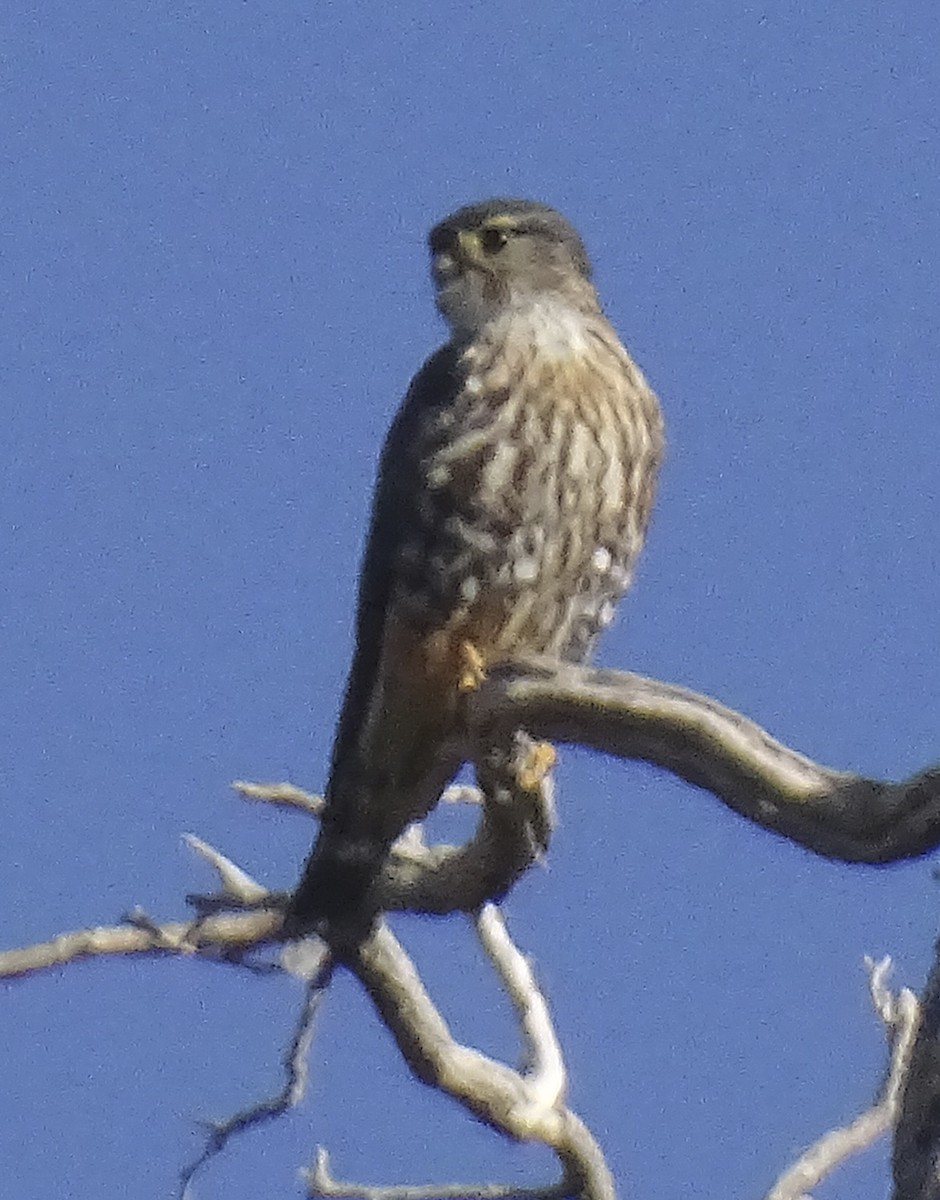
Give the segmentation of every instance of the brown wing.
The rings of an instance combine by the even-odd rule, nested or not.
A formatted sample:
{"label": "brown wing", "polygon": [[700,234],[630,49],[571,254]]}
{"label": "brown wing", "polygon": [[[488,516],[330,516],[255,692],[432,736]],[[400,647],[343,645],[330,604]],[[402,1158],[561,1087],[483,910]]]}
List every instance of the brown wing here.
{"label": "brown wing", "polygon": [[435,793],[427,800],[410,795],[397,765],[415,756],[407,748],[424,744],[428,762],[433,761],[441,734],[439,708],[429,692],[423,662],[424,629],[402,619],[396,603],[404,544],[412,539],[424,485],[420,447],[427,427],[452,400],[457,386],[454,351],[446,346],[426,363],[413,381],[391,427],[382,452],[359,583],[354,653],[334,741],[321,830],[291,902],[286,925],[301,932],[315,921],[354,910],[371,883],[392,840],[434,802],[455,765],[441,769],[425,789]]}

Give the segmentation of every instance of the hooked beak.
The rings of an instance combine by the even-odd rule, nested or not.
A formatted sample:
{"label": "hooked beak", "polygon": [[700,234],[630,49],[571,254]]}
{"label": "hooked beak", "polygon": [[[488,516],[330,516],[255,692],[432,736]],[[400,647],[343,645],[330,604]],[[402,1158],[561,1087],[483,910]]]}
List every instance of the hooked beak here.
{"label": "hooked beak", "polygon": [[435,284],[440,287],[451,282],[476,261],[477,240],[474,234],[468,231],[459,231],[454,242],[445,251],[441,251],[432,258],[432,271]]}

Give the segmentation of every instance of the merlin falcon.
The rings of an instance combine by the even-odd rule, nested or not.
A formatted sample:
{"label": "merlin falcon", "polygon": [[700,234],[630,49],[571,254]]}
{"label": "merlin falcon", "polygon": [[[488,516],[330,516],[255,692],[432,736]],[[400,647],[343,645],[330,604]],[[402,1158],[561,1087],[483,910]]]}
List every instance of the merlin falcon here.
{"label": "merlin falcon", "polygon": [[601,310],[585,248],[575,229],[553,208],[524,199],[494,199],[462,208],[431,229],[429,247],[438,309],[450,327],[450,339],[419,369],[391,426],[381,456],[359,586],[355,650],[335,738],[320,832],[289,905],[284,930],[295,937],[368,907],[368,894],[391,846],[409,824],[425,817],[461,764],[457,749],[461,694],[492,665],[535,654],[572,662],[585,661],[628,583],[645,535],[663,443],[658,401]]}

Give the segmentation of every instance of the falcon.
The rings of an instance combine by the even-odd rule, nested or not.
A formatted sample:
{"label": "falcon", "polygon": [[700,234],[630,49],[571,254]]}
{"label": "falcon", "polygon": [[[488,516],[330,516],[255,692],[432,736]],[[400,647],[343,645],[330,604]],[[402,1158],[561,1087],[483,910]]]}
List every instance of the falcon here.
{"label": "falcon", "polygon": [[429,245],[437,306],[449,327],[450,338],[419,369],[391,426],[382,450],[359,585],[355,648],[333,748],[320,832],[288,907],[284,932],[295,937],[368,909],[369,891],[393,842],[409,824],[426,816],[460,765],[460,698],[493,665],[536,654],[573,662],[585,661],[627,587],[647,529],[663,442],[658,401],[602,311],[585,248],[576,230],[554,209],[529,200],[493,199],[461,208],[430,230]]}

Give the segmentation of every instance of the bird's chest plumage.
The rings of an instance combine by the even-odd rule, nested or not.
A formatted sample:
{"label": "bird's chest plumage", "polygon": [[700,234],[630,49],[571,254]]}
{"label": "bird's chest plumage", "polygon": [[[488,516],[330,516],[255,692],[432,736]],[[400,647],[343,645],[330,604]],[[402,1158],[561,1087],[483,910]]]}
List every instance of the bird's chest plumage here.
{"label": "bird's chest plumage", "polygon": [[396,592],[411,621],[432,633],[447,632],[474,644],[489,661],[535,652],[582,659],[626,586],[645,531],[660,448],[659,419],[655,399],[606,324],[588,325],[579,316],[531,312],[467,345],[457,362],[450,395],[420,422],[411,450],[415,469],[396,566]]}

